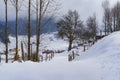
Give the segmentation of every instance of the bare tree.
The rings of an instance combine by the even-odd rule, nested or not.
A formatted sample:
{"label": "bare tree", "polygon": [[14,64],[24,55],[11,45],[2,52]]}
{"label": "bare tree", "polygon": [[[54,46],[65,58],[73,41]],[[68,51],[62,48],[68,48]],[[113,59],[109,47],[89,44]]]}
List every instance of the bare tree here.
{"label": "bare tree", "polygon": [[88,18],[86,24],[87,22],[87,26],[89,33],[90,35],[91,33],[91,37],[93,38],[94,41],[95,39],[98,27],[97,21],[96,20],[96,16],[94,15],[92,16],[91,16]]}
{"label": "bare tree", "polygon": [[31,0],[29,0],[28,5],[28,33],[27,31],[28,35],[28,60],[32,59],[31,58],[30,46],[31,42],[30,38],[31,36],[31,26],[30,22],[31,24],[31,19],[30,15],[31,11]]}
{"label": "bare tree", "polygon": [[[12,4],[15,8],[16,12],[16,29],[15,27],[16,33],[16,52],[14,60],[15,59],[16,61],[18,54],[18,50],[17,52],[18,46],[18,13],[22,5],[20,4],[22,4],[23,0],[21,0],[22,2],[21,2],[17,0],[10,0]],[[19,3],[19,4],[18,5],[18,3]]]}
{"label": "bare tree", "polygon": [[113,31],[112,28],[112,23],[111,10],[109,6],[109,2],[110,1],[106,0],[102,3],[102,6],[104,10],[103,22],[105,27],[105,35],[109,34],[108,33],[108,32],[112,32]]}
{"label": "bare tree", "polygon": [[5,43],[6,49],[5,53],[6,57],[6,63],[8,63],[8,0],[4,0],[5,6],[5,14],[6,22],[5,27],[6,25],[5,32]]}
{"label": "bare tree", "polygon": [[82,30],[80,30],[83,26],[82,22],[79,18],[79,15],[77,11],[70,11],[72,10],[68,11],[68,13],[67,14],[63,16],[63,18],[59,20],[57,24],[58,28],[58,36],[62,38],[67,37],[69,42],[68,52],[69,51],[72,49],[72,45],[73,41],[77,38],[77,36],[80,32]]}
{"label": "bare tree", "polygon": [[39,61],[38,58],[39,60],[38,56],[39,50],[40,38],[40,30],[42,17],[42,10],[43,0],[40,0],[39,5],[40,5],[39,10],[39,14],[37,15],[39,15],[38,19],[38,23],[36,24],[38,24],[36,28],[37,29],[36,34],[37,32],[36,37],[36,43],[37,41],[36,46],[36,61]]}
{"label": "bare tree", "polygon": [[116,20],[116,26],[115,30],[117,31],[120,30],[120,2],[117,2],[115,5],[113,11],[114,9],[114,17],[117,17],[115,18]]}
{"label": "bare tree", "polygon": [[16,49],[15,60],[17,59],[18,53],[17,48],[18,50],[18,0],[16,0],[15,4],[16,3],[15,7],[16,5]]}
{"label": "bare tree", "polygon": [[107,16],[106,14],[107,26],[107,33],[110,34],[108,33],[113,32],[112,23],[112,18],[111,9],[109,8],[106,12]]}
{"label": "bare tree", "polygon": [[[39,61],[38,58],[39,49],[40,45],[40,37],[41,27],[43,27],[50,21],[53,16],[53,15],[58,9],[58,5],[57,5],[55,0],[35,0],[36,4],[36,5],[35,7],[34,2],[31,3],[33,4],[31,4],[34,9],[33,12],[37,13],[36,14],[36,61]],[[49,16],[48,20],[44,22],[43,21],[44,18]]]}
{"label": "bare tree", "polygon": [[116,7],[113,7],[111,12],[112,16],[113,26],[113,30],[116,31],[116,24],[117,20],[116,22],[117,18],[116,20],[116,14],[117,10]]}

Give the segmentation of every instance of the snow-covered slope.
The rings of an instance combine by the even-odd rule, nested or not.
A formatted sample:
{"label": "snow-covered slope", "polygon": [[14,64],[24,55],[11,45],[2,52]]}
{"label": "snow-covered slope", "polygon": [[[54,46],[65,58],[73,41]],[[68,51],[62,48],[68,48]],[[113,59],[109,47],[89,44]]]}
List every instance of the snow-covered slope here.
{"label": "snow-covered slope", "polygon": [[[67,50],[68,44],[68,42],[59,38],[56,38],[55,34],[57,33],[55,32],[53,33],[48,33],[50,34],[46,33],[41,35],[40,42],[40,50],[47,50],[48,49],[56,51],[61,50]],[[18,45],[19,49],[21,49],[21,40],[24,44],[25,51],[27,51],[27,36],[18,36],[18,40],[19,44]],[[16,45],[16,41],[15,37],[9,36],[10,42],[8,45],[9,47],[7,48],[12,49],[16,47],[15,43]],[[5,45],[4,44],[0,42],[0,52],[6,51],[5,50]],[[32,36],[34,37],[31,37],[31,43],[35,42],[36,44],[36,36]],[[36,46],[34,43],[32,47],[34,52],[36,49],[35,45]]]}
{"label": "snow-covered slope", "polygon": [[120,32],[115,32],[111,34],[112,35],[107,36],[100,40],[95,43],[95,45],[93,45],[88,51],[87,50],[83,56],[82,54],[82,58],[85,58],[83,59],[87,58],[91,58],[98,57],[96,58],[101,57],[108,57],[109,55],[109,57],[113,55],[119,55],[120,51]]}
{"label": "snow-covered slope", "polygon": [[[1,80],[120,80],[120,36],[120,32],[116,32],[112,34],[108,36],[107,36],[100,40],[91,47],[88,51],[83,53],[81,48],[75,49],[74,49],[75,51],[79,50],[79,54],[82,54],[78,57],[77,57],[75,61],[69,62],[67,60],[67,54],[64,53],[70,53],[66,51],[65,52],[60,54],[56,54],[52,61],[40,63],[26,62],[21,63],[15,62],[13,64],[9,63],[10,64],[4,64],[4,63],[0,65],[0,70]],[[42,44],[43,48],[46,47],[46,49],[56,49],[54,50],[62,49],[66,49],[67,47],[67,42],[54,38],[53,34],[44,34],[44,36],[42,36],[43,41]],[[34,38],[33,36],[32,41],[35,41],[35,37]],[[11,46],[12,48],[12,43]]]}
{"label": "snow-covered slope", "polygon": [[119,80],[120,78],[120,32],[118,31],[119,32],[115,32],[108,36],[107,36],[100,40],[87,51],[81,56],[78,58],[76,59],[79,60],[84,61],[86,60],[93,61],[91,65],[96,65],[97,62],[99,65],[99,69],[97,75],[98,73],[101,77],[101,79],[99,80]]}

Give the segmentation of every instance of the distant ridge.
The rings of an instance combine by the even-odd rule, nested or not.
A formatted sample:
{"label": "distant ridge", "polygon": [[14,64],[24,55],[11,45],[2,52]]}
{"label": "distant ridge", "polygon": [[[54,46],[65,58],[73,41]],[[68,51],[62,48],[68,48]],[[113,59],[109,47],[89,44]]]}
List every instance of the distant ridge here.
{"label": "distant ridge", "polygon": [[[41,33],[40,31],[41,35],[43,33],[48,33],[57,31],[56,23],[55,23],[54,19],[51,19],[45,26],[41,28]],[[18,35],[27,35],[27,20],[23,18],[20,18],[18,21]],[[0,21],[0,41],[4,42],[4,41],[5,37],[4,39],[5,33],[5,22],[4,21]],[[15,36],[15,20],[11,20],[13,21],[8,21],[9,34],[12,36]],[[32,36],[36,34],[36,21],[35,20],[31,20],[31,36]],[[43,22],[44,22],[48,19],[44,19]]]}

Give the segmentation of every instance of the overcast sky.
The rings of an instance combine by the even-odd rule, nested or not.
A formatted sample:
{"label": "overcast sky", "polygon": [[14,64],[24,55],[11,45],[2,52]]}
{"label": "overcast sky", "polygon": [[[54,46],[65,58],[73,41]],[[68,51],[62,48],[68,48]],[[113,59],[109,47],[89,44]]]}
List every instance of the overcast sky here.
{"label": "overcast sky", "polygon": [[[73,10],[77,10],[79,12],[80,16],[81,19],[85,22],[88,17],[89,16],[93,15],[95,13],[97,17],[98,23],[101,24],[102,20],[103,11],[102,6],[102,2],[105,0],[61,0],[62,4],[61,13],[63,11],[62,15],[63,14],[65,13],[69,10],[72,9]],[[109,0],[111,8],[117,1],[120,1],[120,0]]]}
{"label": "overcast sky", "polygon": [[[101,4],[103,3],[101,2],[105,0],[59,0],[61,4],[61,8],[59,12],[59,14],[60,16],[66,14],[67,12],[67,11],[71,9],[72,10],[77,10],[79,12],[80,16],[81,19],[85,22],[88,16],[93,15],[95,13],[97,17],[98,22],[101,23],[102,19],[103,11]],[[11,6],[10,5],[9,9],[8,13],[9,11],[9,15],[10,17],[9,18],[10,20],[15,19],[15,9],[11,8],[13,7]],[[3,0],[0,0],[0,5],[3,7],[0,7],[0,14],[1,12],[0,17],[1,18],[3,19],[4,17],[4,5]],[[109,0],[111,6],[113,6],[117,1],[118,0]],[[25,12],[24,14],[24,10],[20,16],[23,16],[27,14]]]}

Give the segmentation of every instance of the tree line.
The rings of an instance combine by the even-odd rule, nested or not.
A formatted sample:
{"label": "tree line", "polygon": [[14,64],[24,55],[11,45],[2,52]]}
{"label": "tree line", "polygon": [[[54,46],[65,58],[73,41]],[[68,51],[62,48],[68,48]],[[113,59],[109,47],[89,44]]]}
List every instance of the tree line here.
{"label": "tree line", "polygon": [[[104,26],[102,26],[102,30],[100,30],[100,27],[98,25],[97,19],[95,14],[92,14],[94,15],[88,17],[84,25],[83,21],[80,18],[80,17],[79,13],[75,10],[69,10],[67,14],[66,14],[59,20],[57,24],[58,30],[58,37],[65,38],[63,37],[68,38],[69,46],[68,45],[68,50],[69,52],[72,48],[72,45],[73,41],[77,40],[75,39],[86,40],[92,40],[94,42],[99,31],[100,33],[104,32],[104,36],[105,36],[113,32],[118,31],[120,30],[120,4],[119,0],[113,7],[110,7],[109,0],[106,0],[102,2],[102,6],[104,11],[103,16],[102,24],[100,24]],[[103,37],[102,35],[101,37]]]}
{"label": "tree line", "polygon": [[[5,46],[6,50],[5,48],[6,61],[5,59],[6,63],[8,63],[8,47],[9,39],[8,24],[8,8],[10,5],[8,4],[9,2],[14,6],[15,10],[15,14],[16,18],[15,21],[16,19],[15,25],[16,25],[15,29],[16,33],[15,32],[16,42],[16,51],[15,55],[14,60],[17,60],[18,58],[18,22],[19,12],[22,8],[23,5],[26,9],[27,7],[27,39],[28,37],[27,41],[28,39],[27,44],[27,60],[31,60],[32,59],[33,61],[32,57],[31,46],[30,46],[32,42],[31,41],[31,16],[33,16],[32,13],[34,13],[34,15],[36,18],[36,41],[35,45],[36,43],[36,48],[35,57],[34,61],[39,61],[39,56],[38,56],[40,44],[40,32],[41,26],[45,26],[53,16],[53,15],[55,12],[56,11],[57,11],[56,1],[54,0],[3,0],[5,5]],[[44,17],[47,17],[45,16],[49,16],[48,20],[46,22],[42,22]]]}
{"label": "tree line", "polygon": [[63,39],[65,36],[65,38],[67,37],[69,43],[68,50],[69,52],[72,48],[72,45],[73,41],[77,40],[77,39],[81,40],[81,39],[85,40],[89,40],[90,39],[95,40],[95,37],[97,33],[98,24],[97,23],[96,17],[95,15],[88,17],[87,21],[86,22],[86,28],[85,25],[84,26],[83,22],[80,18],[80,16],[76,10],[72,11],[73,10],[69,10],[67,14],[62,17],[64,18],[62,18],[57,22],[58,32],[58,37],[59,37]]}
{"label": "tree line", "polygon": [[103,22],[104,26],[105,35],[109,34],[110,33],[115,31],[119,31],[120,29],[120,3],[118,0],[117,3],[112,7],[111,8],[108,0],[107,0],[103,2],[102,5],[102,6],[104,10]]}
{"label": "tree line", "polygon": [[[18,50],[17,52],[18,46],[18,26],[19,10],[20,12],[23,7],[21,6],[24,6],[27,10],[27,26],[26,24],[27,32],[27,60],[34,60],[34,61],[38,62],[39,60],[39,55],[40,41],[41,41],[40,37],[41,27],[45,26],[51,19],[54,15],[54,13],[58,10],[58,6],[56,1],[54,0],[2,0],[4,1],[5,9],[5,47],[6,63],[8,63],[8,46],[9,40],[8,23],[8,7],[11,6],[7,3],[9,2],[11,3],[15,10],[15,16],[16,16],[15,20],[16,20],[15,24],[15,28],[16,34],[15,33],[16,41],[16,51],[15,55],[14,60],[17,60],[18,58]],[[57,21],[58,35],[59,37],[64,38],[64,37],[68,38],[69,46],[68,45],[68,50],[69,52],[72,48],[72,44],[75,40],[79,39],[80,40],[88,40],[93,39],[91,40],[95,41],[95,38],[99,29],[98,23],[97,20],[96,16],[94,13],[93,15],[88,17],[85,24],[83,22],[80,18],[80,17],[79,13],[75,10],[69,10],[67,14],[63,15],[63,17]],[[103,20],[103,27],[102,27],[105,34],[106,35],[115,31],[119,31],[120,29],[120,3],[119,1],[111,8],[108,0],[105,0],[102,4],[102,6],[104,11]],[[36,35],[36,51],[34,54],[34,59],[33,59],[31,49],[31,43],[32,45],[31,38],[31,17],[34,16],[36,21],[36,27],[35,25],[36,31],[35,29]],[[47,16],[49,16],[49,18],[45,21],[42,20]]]}

